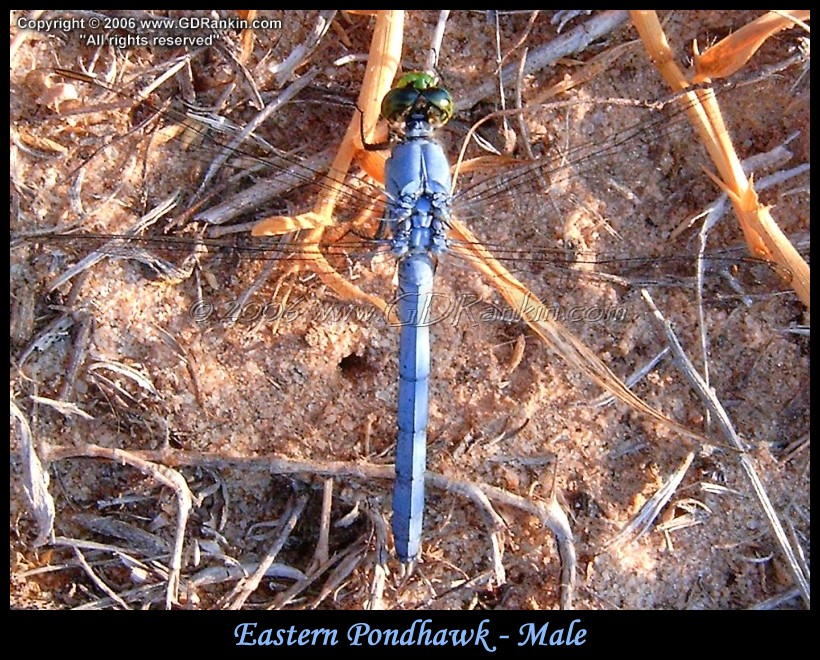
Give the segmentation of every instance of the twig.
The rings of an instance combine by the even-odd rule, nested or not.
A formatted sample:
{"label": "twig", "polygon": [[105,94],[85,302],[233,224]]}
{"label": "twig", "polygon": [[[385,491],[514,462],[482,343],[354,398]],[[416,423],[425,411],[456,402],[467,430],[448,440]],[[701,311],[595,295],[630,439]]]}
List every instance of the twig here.
{"label": "twig", "polygon": [[54,502],[48,490],[49,482],[49,475],[42,465],[35,449],[31,430],[27,420],[12,398],[10,404],[10,413],[18,422],[20,426],[20,452],[25,471],[24,491],[28,499],[38,527],[38,535],[34,543],[35,547],[49,543],[54,534],[55,508]]}
{"label": "twig", "polygon": [[94,419],[92,415],[88,414],[75,404],[65,402],[65,401],[58,400],[32,395],[31,399],[36,403],[48,406],[68,417],[74,415],[75,415],[83,419],[90,420]]}
{"label": "twig", "polygon": [[364,558],[366,553],[365,548],[357,548],[350,551],[337,565],[326,581],[316,598],[310,603],[310,609],[316,609],[326,597],[340,587],[354,570],[358,567]]}
{"label": "twig", "polygon": [[195,198],[201,195],[211,180],[218,172],[231,155],[235,153],[237,149],[253,131],[266,121],[273,114],[311,83],[317,74],[319,70],[312,70],[298,79],[269,103],[238,133],[234,139],[224,146],[213,160],[197,191]]}
{"label": "twig", "polygon": [[[703,379],[708,389],[710,383],[709,360],[709,343],[703,292],[706,262],[704,257],[709,232],[723,215],[728,196],[723,192],[718,202],[712,205],[704,220],[698,235],[698,256],[696,264],[696,299],[701,356],[703,367]],[[776,161],[791,157],[791,153],[786,150],[785,145],[793,138],[789,138],[784,143],[765,153],[758,154],[741,162],[744,172],[748,174],[770,161]],[[764,190],[763,182],[757,181],[757,190]],[[706,426],[710,424],[710,418],[707,410],[706,417]],[[770,181],[767,185],[773,185]]]}
{"label": "twig", "polygon": [[[281,266],[276,260],[269,260],[265,265],[249,286],[248,285],[237,298],[235,308],[226,320],[226,324],[230,326],[234,325],[238,323],[252,296],[258,292],[268,281],[272,273]],[[286,269],[278,281],[274,295],[272,299],[275,300],[281,283],[294,272],[294,267]],[[277,333],[279,318],[277,318],[276,327],[273,331],[274,336]],[[266,320],[264,314],[261,314],[260,322]],[[282,301],[282,310],[286,304],[286,301]],[[278,239],[270,239],[266,238],[265,241],[272,241]]]}
{"label": "twig", "polygon": [[[499,16],[497,11],[493,11],[492,16],[494,27],[495,41],[494,39],[496,65],[495,72],[498,83],[498,97],[502,113],[506,110],[506,97],[504,79],[504,71],[501,65],[502,60],[500,34]],[[510,153],[509,144],[509,124],[507,116],[502,114],[502,132],[504,136],[505,143],[504,154]],[[522,65],[516,73],[520,76],[523,66],[526,61],[526,56],[522,61]]]}
{"label": "twig", "polygon": [[[570,609],[575,588],[577,563],[575,547],[568,518],[555,497],[551,497],[545,502],[536,502],[492,486],[478,484],[479,488],[485,493],[490,500],[528,512],[539,518],[544,526],[550,529],[555,537],[562,563],[561,605],[562,609]],[[441,477],[444,483],[449,481]],[[434,485],[439,480],[433,480]]]}
{"label": "twig", "polygon": [[49,460],[86,457],[101,458],[132,466],[175,491],[178,508],[177,524],[173,551],[171,557],[165,603],[166,609],[170,609],[177,600],[182,560],[182,553],[187,520],[192,507],[193,497],[183,476],[172,468],[152,462],[141,457],[136,453],[114,448],[109,448],[89,444],[76,447],[48,447],[45,453]]}
{"label": "twig", "polygon": [[[622,10],[614,10],[600,13],[569,32],[530,53],[523,74],[526,76],[552,65],[562,58],[584,50],[590,43],[614,30],[627,20],[628,14]],[[495,79],[490,79],[456,102],[456,113],[470,108],[483,99],[493,94],[496,89]],[[502,70],[503,77],[510,80],[516,75],[517,63],[506,65]]]}
{"label": "twig", "polygon": [[439,55],[447,21],[451,10],[443,10],[439,12],[439,16],[425,65],[426,72],[434,72],[438,64]]}
{"label": "twig", "polygon": [[[211,452],[192,452],[170,449],[162,451],[142,450],[129,453],[145,461],[160,461],[172,466],[225,467],[238,465],[264,467],[274,474],[293,475],[306,474],[363,480],[380,479],[393,480],[396,474],[392,465],[376,465],[359,462],[297,460],[277,456],[259,457],[235,456]],[[576,555],[568,518],[554,498],[546,502],[537,502],[493,486],[464,480],[457,480],[429,471],[425,474],[427,485],[467,497],[479,503],[486,497],[489,501],[518,509],[535,515],[554,534],[562,560],[562,602],[564,607],[570,607],[575,581]],[[54,460],[77,456],[77,448],[56,446],[49,449],[49,459]],[[484,504],[480,504],[493,521],[505,528],[503,520],[492,508],[486,509]],[[338,560],[337,556],[328,560],[331,564]],[[282,607],[282,601],[278,599],[275,607]],[[308,579],[315,580],[317,574],[312,574]]]}
{"label": "twig", "polygon": [[160,219],[175,207],[179,198],[178,192],[172,195],[158,203],[151,211],[143,216],[120,238],[110,241],[83,259],[56,278],[49,285],[49,292],[56,290],[76,275],[86,270],[105,258],[117,254],[117,248],[127,244],[128,238],[134,237]]}
{"label": "twig", "polygon": [[516,42],[507,52],[503,57],[501,61],[501,66],[512,57],[516,50],[524,44],[531,33],[532,29],[539,14],[540,10],[535,10],[530,13],[527,25]]}
{"label": "twig", "polygon": [[[759,167],[767,166],[771,167],[773,163],[779,163],[780,159],[789,160],[793,155],[784,148],[789,139],[782,144],[767,152],[756,154],[742,161],[744,172],[750,173],[756,172]],[[675,238],[686,229],[691,226],[694,221],[706,214],[711,214],[709,222],[710,227],[717,223],[723,216],[728,199],[726,194],[722,193],[701,212],[691,219],[677,227],[669,235],[669,241]],[[810,171],[810,163],[805,163],[786,170],[782,170],[756,180],[756,190],[761,191],[769,189]]]}
{"label": "twig", "polygon": [[787,591],[753,605],[748,609],[755,610],[769,610],[774,609],[789,602],[790,601],[801,596],[801,591],[797,586]]}
{"label": "twig", "polygon": [[75,513],[72,517],[73,522],[80,524],[87,529],[97,534],[115,538],[127,543],[131,552],[137,552],[147,556],[167,554],[170,550],[170,544],[164,539],[135,525],[128,523],[111,516],[102,516],[91,513]]}
{"label": "twig", "polygon": [[[653,356],[651,359],[642,365],[626,378],[624,380],[625,385],[631,389],[655,368],[665,357],[669,353],[670,349],[666,347]],[[613,394],[606,393],[589,402],[591,407],[604,407],[610,405],[615,402],[615,398]]]}
{"label": "twig", "polygon": [[313,567],[323,564],[328,561],[329,553],[329,542],[330,520],[333,497],[333,491],[334,481],[332,477],[324,479],[322,505],[319,532],[319,537],[310,566]]}
{"label": "twig", "polygon": [[[119,594],[121,599],[129,602],[140,601],[145,604],[161,601],[163,596],[162,592],[161,585],[144,585],[134,589],[123,592]],[[117,603],[112,598],[106,597],[93,602],[88,603],[72,608],[75,611],[101,610],[105,608],[109,608]]]}
{"label": "twig", "polygon": [[614,548],[627,541],[634,541],[644,534],[675,492],[695,457],[693,452],[688,452],[682,463],[669,478],[643,506],[630,522],[614,537],[603,545],[604,549]]}
{"label": "twig", "polygon": [[377,507],[372,506],[368,503],[366,510],[375,530],[375,552],[373,574],[370,591],[370,597],[364,608],[371,610],[385,610],[384,595],[385,584],[386,586],[388,549],[387,550],[388,525],[384,515]]}
{"label": "twig", "polygon": [[[503,519],[495,510],[481,485],[464,481],[450,480],[449,492],[459,492],[472,500],[484,517],[485,523],[490,533],[491,551],[491,561],[497,585],[503,585],[506,581],[506,576],[502,561],[503,555],[503,542],[502,533],[507,527]],[[434,483],[438,479],[433,479]]]}
{"label": "twig", "polygon": [[65,547],[95,550],[112,553],[119,555],[127,555],[132,549],[108,543],[102,543],[85,539],[78,539],[60,536],[56,536],[51,542],[51,545],[57,547]]}
{"label": "twig", "polygon": [[54,342],[61,337],[67,334],[75,322],[73,315],[66,313],[61,313],[56,317],[41,331],[35,336],[23,350],[18,359],[18,367],[21,368],[32,354],[36,351],[43,351]]}
{"label": "twig", "polygon": [[332,556],[323,564],[309,572],[287,590],[279,595],[269,609],[277,610],[282,609],[290,603],[298,595],[309,587],[331,567],[344,556],[337,553]]}
{"label": "twig", "polygon": [[679,368],[695,391],[713,415],[725,438],[737,450],[740,464],[750,482],[786,560],[793,577],[807,607],[810,606],[810,588],[808,579],[801,569],[799,562],[771,501],[742,442],[736,432],[725,410],[713,391],[709,389],[686,355],[671,326],[658,309],[648,291],[642,289],[641,293],[652,311],[654,317],[663,330]]}
{"label": "twig", "polygon": [[77,559],[84,572],[86,573],[95,585],[99,589],[115,602],[123,609],[132,609],[96,574],[86,560],[81,550],[76,546],[72,548]]}
{"label": "twig", "polygon": [[85,355],[87,350],[93,325],[93,317],[89,314],[85,312],[78,312],[79,322],[79,328],[74,342],[74,346],[61,390],[58,398],[62,400],[68,400],[71,396],[73,390],[81,367],[85,359]]}
{"label": "twig", "polygon": [[191,351],[180,343],[173,335],[159,325],[154,325],[161,338],[174,352],[184,363],[188,374],[191,381],[191,385],[195,399],[200,406],[204,408],[204,399],[202,395],[195,367],[195,359]]}
{"label": "twig", "polygon": [[[523,82],[524,72],[526,65],[528,50],[525,48],[521,55],[515,81],[515,107],[518,111],[523,109]],[[530,161],[535,159],[531,146],[531,141],[529,133],[524,117],[523,111],[515,115],[518,126],[522,139],[522,145],[526,156]],[[542,177],[540,178],[546,183]]]}
{"label": "twig", "polygon": [[[212,225],[221,225],[229,222],[235,218],[255,212],[272,200],[313,179],[316,173],[326,171],[332,160],[332,150],[325,150],[302,161],[297,161],[296,157],[289,157],[286,162],[291,164],[276,171],[275,175],[240,191],[226,200],[197,213],[194,219]],[[223,228],[211,227],[208,236],[216,238],[231,233],[237,233],[235,226]],[[248,231],[246,226],[242,231]]]}
{"label": "twig", "polygon": [[[676,59],[655,11],[631,11],[632,21],[639,33],[649,55],[674,92],[686,91],[687,105],[686,112],[719,173],[719,177],[707,172],[711,179],[729,195],[750,250],[754,254],[775,263],[792,274],[791,286],[806,306],[810,306],[810,270],[807,263],[788,240],[772,217],[769,206],[760,203],[751,181],[745,174],[730,138],[713,89],[707,88],[695,89],[676,63]],[[712,57],[696,53],[696,74],[692,80],[699,82],[731,73],[720,68],[725,65],[740,66],[745,62],[744,56],[755,52],[736,42],[741,40],[742,28],[708,50]],[[727,53],[727,49],[740,48],[735,54],[739,57],[727,57],[721,63],[719,53]],[[706,61],[716,65],[716,70],[710,70]],[[755,40],[755,50],[763,41]]]}
{"label": "twig", "polygon": [[329,28],[336,14],[336,10],[322,10],[319,14],[313,29],[304,42],[295,47],[287,58],[280,64],[271,68],[270,72],[276,75],[277,86],[281,87],[290,77],[293,73],[307,58],[319,44]]}
{"label": "twig", "polygon": [[307,504],[308,497],[305,493],[298,497],[294,506],[274,543],[268,551],[252,575],[239,582],[226,600],[230,601],[225,609],[232,610],[240,610],[248,598],[257,588],[290,536]]}
{"label": "twig", "polygon": [[[259,564],[251,562],[243,564],[230,566],[217,566],[205,568],[184,581],[186,587],[201,587],[230,581],[239,580],[258,570]],[[305,573],[285,564],[273,563],[265,570],[265,577],[280,578],[298,581],[305,578]]]}

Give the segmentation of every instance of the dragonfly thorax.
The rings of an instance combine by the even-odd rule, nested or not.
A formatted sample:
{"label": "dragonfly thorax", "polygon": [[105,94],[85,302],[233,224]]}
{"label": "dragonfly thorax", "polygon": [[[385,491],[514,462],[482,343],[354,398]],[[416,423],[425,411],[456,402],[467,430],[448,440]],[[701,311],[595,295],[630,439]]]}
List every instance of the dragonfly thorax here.
{"label": "dragonfly thorax", "polygon": [[435,128],[429,121],[426,115],[421,113],[414,113],[406,117],[403,124],[403,134],[405,139],[428,138],[432,138]]}
{"label": "dragonfly thorax", "polygon": [[447,249],[446,233],[449,222],[451,196],[450,189],[451,184],[449,164],[440,143],[427,136],[413,137],[407,136],[394,149],[385,166],[385,185],[388,198],[386,221],[392,232],[392,251],[397,255],[425,253],[440,254]]}

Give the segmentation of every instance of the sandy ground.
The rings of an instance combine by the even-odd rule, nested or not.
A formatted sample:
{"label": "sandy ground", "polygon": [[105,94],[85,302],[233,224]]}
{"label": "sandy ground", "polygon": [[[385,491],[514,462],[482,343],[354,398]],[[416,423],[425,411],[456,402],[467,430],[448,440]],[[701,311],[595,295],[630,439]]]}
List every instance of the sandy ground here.
{"label": "sandy ground", "polygon": [[[391,465],[395,441],[397,333],[364,306],[340,299],[308,271],[292,276],[278,290],[275,270],[241,306],[238,301],[268,264],[239,250],[201,255],[191,272],[162,278],[137,259],[105,259],[51,293],[49,283],[97,246],[88,240],[16,241],[41,229],[119,234],[178,188],[189,194],[201,178],[198,150],[139,127],[146,110],[78,81],[73,86],[92,115],[38,103],[38,69],[87,65],[147,84],[180,51],[160,48],[96,49],[72,33],[27,35],[12,58],[12,145],[10,391],[48,468],[58,542],[35,547],[38,530],[24,494],[20,425],[11,422],[10,542],[12,607],[117,607],[100,583],[134,606],[161,607],[179,507],[173,491],[144,470],[102,458],[63,458],[90,444],[123,450],[178,471],[195,498],[185,534],[179,608],[217,608],[237,578],[206,585],[206,569],[257,564],[274,546],[295,506],[306,505],[276,560],[281,572],[264,579],[244,606],[304,608],[558,608],[562,566],[553,535],[529,512],[496,501],[502,572],[493,563],[489,515],[461,493],[429,486],[422,561],[408,580],[391,553],[383,580],[380,558],[393,550],[389,530],[391,480],[376,469],[354,476],[355,467]],[[668,416],[710,438],[694,448],[694,460],[658,518],[639,539],[606,546],[686,460],[682,437],[622,405],[591,407],[601,391],[557,359],[522,322],[465,313],[435,325],[427,468],[449,480],[491,485],[530,502],[546,502],[554,492],[569,517],[579,562],[573,605],[591,609],[741,609],[778,598],[777,607],[801,607],[792,578],[736,454],[706,418],[704,408],[668,357],[634,388],[638,395]],[[465,219],[488,245],[505,250],[542,248],[602,257],[658,257],[651,270],[626,268],[621,260],[597,268],[624,277],[621,284],[566,270],[515,262],[524,282],[568,317],[568,327],[620,375],[627,376],[666,345],[637,290],[644,279],[692,356],[699,356],[696,302],[690,267],[699,224],[670,239],[673,230],[719,197],[705,170],[705,155],[674,115],[661,136],[653,126],[604,156],[573,164],[577,145],[602,144],[634,122],[639,110],[611,99],[657,100],[668,95],[638,42],[596,76],[557,100],[581,101],[528,114],[526,121],[535,156],[563,150],[567,160],[549,194],[517,195],[515,208]],[[809,340],[790,329],[808,322],[804,307],[786,285],[738,250],[725,270],[738,277],[746,298],[713,271],[707,278],[705,301],[711,383],[742,438],[788,535],[810,562]],[[340,15],[292,79],[318,71],[312,84],[258,130],[275,147],[308,158],[334,148],[349,120],[364,67],[363,58],[339,59],[368,52],[373,20]],[[809,162],[809,78],[794,65],[774,76],[722,91],[721,101],[741,158],[770,150],[798,131],[780,171]],[[438,69],[455,99],[464,99],[494,74],[494,29],[482,12],[455,12],[449,20]],[[311,33],[317,13],[281,16],[283,28],[258,35],[248,67],[267,103],[276,87],[264,68],[285,59]],[[667,16],[666,30],[675,49],[719,39],[756,17],[756,13],[680,12]],[[781,227],[808,254],[809,179],[804,173],[762,193]],[[524,107],[540,107],[539,95],[600,53],[638,38],[626,22],[582,53],[523,79]],[[483,312],[505,306],[491,285],[465,264],[443,259],[436,277],[443,305],[469,294]],[[361,289],[389,300],[394,286],[390,260],[363,257],[334,262]],[[546,13],[527,31],[528,13],[501,17],[501,50],[506,53],[521,40],[533,52],[558,36]],[[213,104],[234,72],[217,53],[195,59],[191,87],[199,105]],[[413,12],[407,16],[403,65],[408,69],[423,65],[437,15]],[[745,80],[793,54],[801,34],[793,29],[772,38],[737,77]],[[459,115],[441,134],[452,154],[471,124],[498,107],[498,90]],[[243,215],[235,223],[310,209],[310,191],[303,188]],[[730,210],[710,237],[709,250],[742,247],[742,237]],[[251,118],[248,85],[239,85],[222,111],[238,124]],[[175,236],[191,236],[196,228],[184,198],[171,213]],[[34,396],[70,402],[92,417],[90,421],[35,401]],[[228,170],[213,186],[222,201],[250,180],[222,184]],[[322,528],[322,494],[332,484],[329,533]],[[284,601],[301,570],[314,578]],[[499,122],[484,131],[486,140],[503,145]],[[184,254],[150,248],[182,268]],[[157,92],[160,99],[179,89],[172,80]],[[44,340],[49,325],[62,317],[63,325]],[[291,313],[275,323],[280,303]],[[239,304],[239,323],[225,322]]]}

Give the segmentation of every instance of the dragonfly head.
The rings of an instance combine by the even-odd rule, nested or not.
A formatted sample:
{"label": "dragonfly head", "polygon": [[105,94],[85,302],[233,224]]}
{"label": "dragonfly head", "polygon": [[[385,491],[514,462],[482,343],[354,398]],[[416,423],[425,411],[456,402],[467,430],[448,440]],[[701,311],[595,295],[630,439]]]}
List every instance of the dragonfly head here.
{"label": "dragonfly head", "polygon": [[387,121],[403,130],[410,125],[426,124],[435,129],[445,124],[452,117],[454,109],[453,98],[445,88],[438,86],[437,78],[430,73],[422,72],[411,72],[402,76],[385,96],[381,106],[381,114]]}

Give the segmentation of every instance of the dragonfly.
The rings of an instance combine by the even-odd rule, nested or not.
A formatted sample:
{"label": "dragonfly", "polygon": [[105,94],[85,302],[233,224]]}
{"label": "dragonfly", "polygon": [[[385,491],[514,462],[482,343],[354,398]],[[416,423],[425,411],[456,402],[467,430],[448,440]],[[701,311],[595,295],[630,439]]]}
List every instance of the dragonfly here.
{"label": "dragonfly", "polygon": [[[522,206],[545,199],[541,184],[547,179],[554,186],[570,186],[572,178],[587,175],[643,141],[651,143],[688,131],[680,110],[668,109],[646,109],[648,117],[629,122],[617,135],[570,147],[560,157],[549,157],[520,166],[511,165],[499,171],[500,159],[489,159],[491,174],[479,170],[473,180],[463,175],[461,189],[449,201],[432,203],[479,222],[489,239],[483,242],[504,261],[513,264],[536,289],[546,272],[559,273],[559,282],[580,280],[612,282],[629,287],[644,283],[689,289],[693,280],[680,274],[699,260],[695,254],[656,254],[635,258],[613,252],[592,254],[586,246],[566,244],[561,250],[550,246],[543,233],[520,234],[518,242],[530,245],[524,250],[505,243],[492,218],[519,213]],[[420,553],[427,426],[425,347],[430,323],[402,323],[399,345],[398,437],[393,521],[397,552],[401,560],[410,562]],[[198,271],[203,252],[238,256],[262,264],[297,263],[311,259],[311,252],[298,242],[192,237],[197,226],[192,213],[168,233],[134,233],[130,236],[99,232],[44,234],[32,239],[67,246],[98,244],[98,255],[136,260],[169,278],[183,279]],[[344,185],[342,208],[353,213],[369,208],[381,229],[366,232],[356,225],[342,242],[318,246],[324,255],[346,265],[361,259],[398,254],[399,273],[419,268],[425,271],[424,280],[408,290],[400,274],[399,293],[395,298],[399,317],[423,318],[431,312],[421,302],[432,298],[431,279],[437,258],[421,257],[422,267],[406,253],[415,254],[418,235],[397,230],[399,212],[395,206],[408,182],[417,189],[421,175],[417,170],[405,172],[400,156],[387,172],[386,194],[361,178]],[[280,152],[264,155],[249,147],[230,147],[236,134],[225,135],[226,126],[205,115],[199,127],[191,129],[200,144],[196,160],[228,151],[232,168],[264,166],[288,175],[305,188],[321,188],[321,164]],[[762,262],[740,256],[739,250],[713,251],[708,257],[718,270],[742,271],[743,275],[768,269]],[[439,195],[450,188],[449,166],[439,163],[438,148],[429,146],[437,155],[423,161],[427,169],[426,180],[434,182]],[[440,239],[441,264],[473,259],[459,241]],[[192,112],[159,105],[155,115],[173,124],[197,122]],[[411,78],[412,106],[434,107],[420,78]],[[183,267],[159,255],[185,254]],[[745,294],[725,294],[728,306]],[[420,136],[429,145],[435,144],[427,134]],[[268,148],[261,140],[255,140],[257,148]],[[69,281],[57,279],[58,289]],[[402,410],[408,408],[416,412],[407,416]],[[631,116],[642,115],[637,106]],[[486,313],[497,306],[484,305]],[[543,200],[537,203],[543,215]],[[452,272],[462,272],[457,264]]]}
{"label": "dragonfly", "polygon": [[402,562],[411,563],[420,554],[425,481],[430,367],[430,337],[431,299],[436,258],[446,251],[451,185],[449,163],[441,145],[433,139],[433,132],[451,118],[454,105],[452,97],[429,73],[416,72],[405,74],[385,97],[382,106],[382,115],[392,123],[400,123],[402,139],[393,149],[385,168],[385,183],[388,200],[386,220],[391,236],[391,251],[398,256],[398,312],[401,329],[399,346],[398,435],[396,449],[396,476],[393,498],[393,528],[397,552]]}

